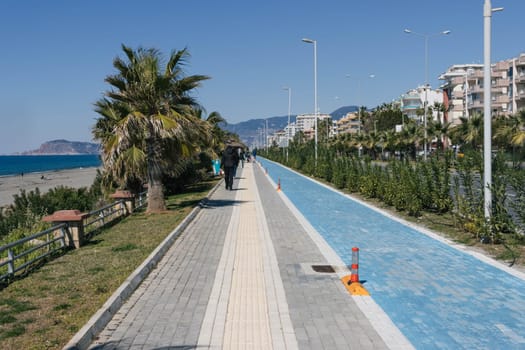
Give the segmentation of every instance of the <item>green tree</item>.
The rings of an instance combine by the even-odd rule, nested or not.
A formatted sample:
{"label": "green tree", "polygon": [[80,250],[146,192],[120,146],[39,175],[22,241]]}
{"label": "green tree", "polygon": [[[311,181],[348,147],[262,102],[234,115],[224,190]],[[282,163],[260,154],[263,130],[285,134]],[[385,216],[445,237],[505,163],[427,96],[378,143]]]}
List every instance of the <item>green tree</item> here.
{"label": "green tree", "polygon": [[469,145],[472,149],[478,149],[482,145],[483,141],[483,116],[480,114],[475,114],[469,118],[464,117],[460,117],[461,123],[453,129],[451,133],[451,137],[455,145],[456,144],[465,144]]}
{"label": "green tree", "polygon": [[105,93],[106,97],[96,103],[95,111],[101,115],[93,130],[94,138],[100,140],[102,147],[102,157],[105,171],[123,185],[131,178],[145,179],[148,185],[148,212],[156,212],[165,210],[164,192],[162,179],[164,175],[181,173],[184,169],[185,160],[197,152],[210,133],[209,124],[196,117],[195,111],[202,108],[190,93],[209,77],[201,75],[185,76],[182,68],[189,55],[187,49],[173,51],[162,70],[162,58],[160,52],[155,49],[140,48],[136,51],[122,44],[125,59],[118,57],[112,62],[118,73],[106,77],[105,81],[112,87]]}
{"label": "green tree", "polygon": [[440,121],[436,121],[438,122],[433,122],[429,124],[429,134],[436,138],[437,142],[437,148],[441,150],[445,150],[448,146],[450,137],[451,127],[451,123],[443,123]]}

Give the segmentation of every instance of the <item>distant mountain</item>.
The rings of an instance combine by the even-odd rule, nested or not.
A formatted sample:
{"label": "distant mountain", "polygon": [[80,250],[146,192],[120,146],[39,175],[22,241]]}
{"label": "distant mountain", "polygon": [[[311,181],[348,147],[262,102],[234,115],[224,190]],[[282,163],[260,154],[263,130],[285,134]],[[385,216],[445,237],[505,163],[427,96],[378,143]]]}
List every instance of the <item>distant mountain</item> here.
{"label": "distant mountain", "polygon": [[344,106],[342,107],[341,107],[331,113],[330,114],[332,118],[333,121],[338,120],[345,116],[348,113],[353,113],[358,111],[360,107],[356,106]]}
{"label": "distant mountain", "polygon": [[[264,119],[253,119],[235,124],[231,124],[221,125],[222,128],[231,132],[235,133],[240,136],[241,141],[247,145],[253,145],[262,135],[266,126],[266,119],[268,122],[268,134],[271,134],[277,131],[284,129],[288,123],[288,116],[275,116]],[[343,106],[330,113],[333,121],[338,120],[350,112],[354,112],[358,110],[358,106]],[[296,114],[290,117],[290,122],[295,122],[296,118]],[[261,138],[260,142],[262,142]]]}
{"label": "distant mountain", "polygon": [[27,151],[21,154],[28,155],[41,155],[58,154],[62,155],[87,154],[100,154],[100,145],[95,143],[74,141],[62,140],[54,140],[43,143],[37,150]]}

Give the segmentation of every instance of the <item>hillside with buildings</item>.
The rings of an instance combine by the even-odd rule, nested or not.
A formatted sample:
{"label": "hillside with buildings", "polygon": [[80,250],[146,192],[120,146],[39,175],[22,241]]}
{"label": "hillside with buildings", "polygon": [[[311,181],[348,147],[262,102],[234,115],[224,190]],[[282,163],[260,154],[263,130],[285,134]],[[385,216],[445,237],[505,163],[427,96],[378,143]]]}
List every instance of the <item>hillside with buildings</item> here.
{"label": "hillside with buildings", "polygon": [[[424,120],[422,112],[426,103],[428,108],[426,119],[457,125],[461,123],[461,118],[468,118],[475,114],[483,114],[484,108],[484,64],[457,64],[450,67],[438,77],[444,83],[438,88],[433,88],[429,86],[419,86],[404,92],[400,92],[399,98],[393,101],[394,105],[398,106],[405,121],[411,119],[421,124]],[[525,52],[516,57],[493,63],[491,67],[491,110],[493,115],[511,115],[525,109]],[[225,129],[238,134],[245,144],[256,147],[266,144],[266,140],[270,140],[282,146],[299,131],[311,136],[314,130],[315,118],[313,114],[293,115],[288,126],[288,116],[254,119],[236,124],[226,125]],[[340,133],[354,133],[363,128],[362,122],[357,114],[357,106],[345,106],[329,114],[318,114],[319,120],[330,118],[334,122],[334,131],[332,135]]]}
{"label": "hillside with buildings", "polygon": [[[252,119],[234,124],[221,125],[222,128],[231,132],[236,133],[245,144],[252,146],[265,144],[264,143],[265,134],[272,135],[280,131],[284,131],[288,124],[288,116],[275,116],[275,117]],[[351,106],[343,106],[334,111],[329,114],[334,121],[342,118],[348,114],[346,113],[356,112],[359,108],[353,105]],[[296,115],[290,115],[290,123],[295,125],[297,117]]]}

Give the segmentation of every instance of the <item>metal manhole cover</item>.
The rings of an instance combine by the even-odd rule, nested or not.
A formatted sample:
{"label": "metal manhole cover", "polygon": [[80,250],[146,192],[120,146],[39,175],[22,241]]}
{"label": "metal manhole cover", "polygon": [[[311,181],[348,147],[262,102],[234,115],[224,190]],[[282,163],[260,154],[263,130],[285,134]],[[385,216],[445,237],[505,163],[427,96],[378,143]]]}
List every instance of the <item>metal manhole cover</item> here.
{"label": "metal manhole cover", "polygon": [[333,273],[335,272],[334,268],[330,265],[313,265],[311,266],[314,271],[320,273]]}

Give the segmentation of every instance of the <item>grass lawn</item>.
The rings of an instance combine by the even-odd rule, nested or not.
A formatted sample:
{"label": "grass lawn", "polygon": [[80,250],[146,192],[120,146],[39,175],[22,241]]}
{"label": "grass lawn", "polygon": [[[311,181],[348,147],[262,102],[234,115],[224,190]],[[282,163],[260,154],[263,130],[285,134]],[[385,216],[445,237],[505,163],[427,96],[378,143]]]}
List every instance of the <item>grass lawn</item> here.
{"label": "grass lawn", "polygon": [[165,213],[150,215],[143,213],[136,213],[94,236],[86,246],[69,252],[48,262],[24,278],[15,281],[0,291],[0,349],[61,349],[103,304],[122,283],[191,211],[200,200],[204,198],[217,181],[210,181],[191,187],[185,193],[170,197],[167,203],[169,210]]}

